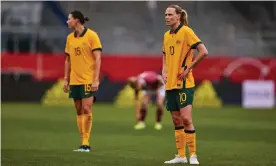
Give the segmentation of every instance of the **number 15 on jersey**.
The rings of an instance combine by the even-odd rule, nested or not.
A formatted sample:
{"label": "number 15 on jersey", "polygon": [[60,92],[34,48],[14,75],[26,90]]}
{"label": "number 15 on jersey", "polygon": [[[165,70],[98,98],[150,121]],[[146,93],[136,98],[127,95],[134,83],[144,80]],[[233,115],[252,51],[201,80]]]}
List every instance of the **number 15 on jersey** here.
{"label": "number 15 on jersey", "polygon": [[80,47],[76,47],[75,50],[75,55],[77,56],[81,55],[81,52]]}

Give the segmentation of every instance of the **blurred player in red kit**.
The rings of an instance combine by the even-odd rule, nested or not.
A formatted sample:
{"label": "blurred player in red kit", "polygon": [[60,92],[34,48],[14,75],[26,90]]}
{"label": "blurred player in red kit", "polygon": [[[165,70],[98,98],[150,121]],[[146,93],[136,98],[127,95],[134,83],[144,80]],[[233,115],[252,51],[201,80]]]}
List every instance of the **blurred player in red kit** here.
{"label": "blurred player in red kit", "polygon": [[[162,76],[152,71],[146,71],[142,73],[135,77],[130,77],[128,80],[129,85],[132,87],[135,92],[135,100],[136,118],[137,124],[133,127],[137,130],[141,130],[145,128],[146,127],[145,123],[145,119],[147,114],[147,106],[150,102],[154,94],[156,97],[156,104],[157,108],[156,113],[156,120],[155,129],[157,130],[161,130],[162,128],[161,121],[163,114],[164,107],[165,91],[164,84]],[[140,91],[142,94],[142,102],[139,101],[139,95]]]}

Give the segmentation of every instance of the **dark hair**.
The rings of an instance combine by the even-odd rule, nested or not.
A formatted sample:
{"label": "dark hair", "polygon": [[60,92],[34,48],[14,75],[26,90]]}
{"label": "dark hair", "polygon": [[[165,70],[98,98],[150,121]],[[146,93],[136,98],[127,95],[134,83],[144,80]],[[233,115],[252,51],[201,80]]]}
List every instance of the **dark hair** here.
{"label": "dark hair", "polygon": [[177,14],[180,14],[180,21],[183,25],[188,26],[188,15],[186,11],[179,6],[177,5],[170,5],[169,8],[174,8]]}
{"label": "dark hair", "polygon": [[73,18],[78,19],[79,19],[79,20],[82,25],[86,22],[89,21],[89,18],[85,16],[79,11],[73,11],[69,14],[71,14]]}

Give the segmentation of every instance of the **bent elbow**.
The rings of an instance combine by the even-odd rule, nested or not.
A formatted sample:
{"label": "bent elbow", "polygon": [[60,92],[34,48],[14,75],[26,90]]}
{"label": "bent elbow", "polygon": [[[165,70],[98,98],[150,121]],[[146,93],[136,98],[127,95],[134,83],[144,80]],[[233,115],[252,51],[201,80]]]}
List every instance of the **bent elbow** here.
{"label": "bent elbow", "polygon": [[204,53],[204,57],[207,57],[208,56],[208,52],[207,49]]}
{"label": "bent elbow", "polygon": [[208,55],[208,50],[206,48],[202,53],[203,57],[207,57]]}

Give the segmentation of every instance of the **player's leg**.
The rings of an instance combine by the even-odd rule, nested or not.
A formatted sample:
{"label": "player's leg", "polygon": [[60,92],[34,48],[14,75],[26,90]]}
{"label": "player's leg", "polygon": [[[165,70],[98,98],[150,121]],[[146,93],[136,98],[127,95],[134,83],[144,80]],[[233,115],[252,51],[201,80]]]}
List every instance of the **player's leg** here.
{"label": "player's leg", "polygon": [[135,115],[136,123],[138,123],[140,119],[140,109],[141,103],[138,97],[139,96],[135,96],[134,104],[135,108]]}
{"label": "player's leg", "polygon": [[92,92],[91,84],[85,84],[87,85],[82,85],[81,93],[82,101],[83,122],[83,128],[84,132],[83,137],[83,143],[82,143],[84,146],[85,152],[89,152],[90,150],[90,141],[89,143],[91,133],[93,117],[92,114],[92,106],[95,100],[95,92]]}
{"label": "player's leg", "polygon": [[189,89],[180,90],[179,95],[179,101],[180,111],[183,122],[183,123],[185,130],[186,137],[186,141],[190,154],[190,164],[199,164],[196,154],[196,135],[195,130],[192,119],[192,107],[194,91],[194,88],[187,88]]}
{"label": "player's leg", "polygon": [[171,112],[171,116],[174,124],[175,130],[175,140],[178,153],[172,160],[166,161],[164,162],[167,164],[188,163],[187,162],[185,147],[186,142],[185,139],[186,138],[185,136],[183,122],[178,105],[177,106],[176,95],[176,90],[169,90],[171,91],[166,91],[166,104],[167,110]]}
{"label": "player's leg", "polygon": [[143,91],[142,94],[142,100],[140,108],[140,116],[139,121],[134,127],[134,129],[139,130],[144,129],[146,127],[145,123],[145,119],[147,115],[147,106],[149,102],[151,96],[149,92],[145,91]]}
{"label": "player's leg", "polygon": [[75,99],[74,100],[74,104],[77,114],[77,124],[80,135],[81,145],[78,149],[74,150],[75,151],[81,151],[83,150],[82,146],[83,136],[83,129],[82,125],[83,121],[83,117],[81,100]]}
{"label": "player's leg", "polygon": [[155,129],[157,130],[161,130],[162,128],[161,122],[163,114],[164,108],[165,92],[165,91],[164,87],[161,87],[157,92],[156,104],[157,108],[156,113],[156,120]]}
{"label": "player's leg", "polygon": [[83,139],[83,118],[82,105],[81,96],[79,95],[80,87],[79,85],[71,85],[70,88],[69,98],[73,98],[74,102],[75,109],[76,109],[77,116],[76,120],[77,118],[77,124],[80,135],[81,141],[81,146],[77,149],[73,151],[81,151],[79,152],[83,151],[82,145]]}
{"label": "player's leg", "polygon": [[151,94],[147,91],[143,91],[143,95],[142,100],[140,111],[140,121],[144,122],[146,118],[147,114],[147,107],[149,103],[151,98]]}
{"label": "player's leg", "polygon": [[136,124],[139,122],[140,118],[140,112],[141,102],[139,96],[139,91],[138,90],[134,90],[134,102],[135,114]]}
{"label": "player's leg", "polygon": [[82,101],[82,110],[84,114],[83,115],[83,132],[84,130],[83,139],[83,144],[85,148],[85,151],[89,152],[90,150],[90,137],[92,126],[93,117],[92,116],[92,105],[94,101],[94,97],[92,95],[91,97],[83,98]]}

